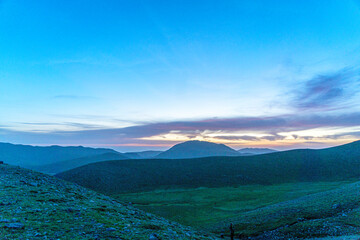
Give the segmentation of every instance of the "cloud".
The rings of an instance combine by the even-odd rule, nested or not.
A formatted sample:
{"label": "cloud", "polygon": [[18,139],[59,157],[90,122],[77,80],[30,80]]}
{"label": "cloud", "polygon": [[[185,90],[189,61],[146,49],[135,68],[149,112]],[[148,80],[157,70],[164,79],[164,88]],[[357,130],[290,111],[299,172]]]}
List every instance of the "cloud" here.
{"label": "cloud", "polygon": [[[284,133],[289,132],[321,128],[340,128],[360,126],[360,113],[351,113],[353,114],[331,115],[315,115],[315,114],[303,116],[291,115],[260,117],[243,117],[224,119],[217,118],[194,121],[184,121],[153,123],[121,128],[101,129],[86,129],[75,131],[33,132],[17,131],[4,128],[0,128],[0,141],[4,141],[31,144],[62,144],[107,145],[111,144],[116,145],[162,144],[166,144],[170,145],[174,142],[161,137],[154,141],[149,137],[158,136],[162,136],[168,134],[175,134],[187,136],[194,138],[197,136],[209,139],[214,138],[228,140],[259,141],[263,140],[270,141],[284,140]],[[261,137],[246,134],[235,137],[220,133],[243,132],[263,133]],[[309,140],[313,137],[301,137],[295,134],[293,139],[304,140]],[[351,135],[355,137],[359,136],[357,132],[342,133],[342,135]],[[218,133],[213,137],[209,133]]]}
{"label": "cloud", "polygon": [[253,141],[257,141],[261,140],[261,138],[253,136],[244,135],[242,136],[217,136],[213,137],[213,138],[221,140],[232,140],[239,141],[237,140]]}
{"label": "cloud", "polygon": [[292,104],[295,107],[302,110],[317,109],[321,109],[336,108],[338,104],[340,104],[350,97],[354,93],[350,90],[350,86],[359,82],[359,76],[358,72],[351,68],[346,68],[334,73],[329,74],[319,75],[305,82],[304,86],[301,89],[303,90],[296,91]]}

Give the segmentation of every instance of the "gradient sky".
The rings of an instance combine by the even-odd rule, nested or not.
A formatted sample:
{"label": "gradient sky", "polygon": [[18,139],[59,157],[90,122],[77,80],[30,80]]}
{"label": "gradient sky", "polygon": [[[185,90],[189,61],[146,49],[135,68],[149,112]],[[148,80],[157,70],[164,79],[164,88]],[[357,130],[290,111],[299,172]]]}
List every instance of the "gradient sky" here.
{"label": "gradient sky", "polygon": [[77,145],[114,147],[122,151],[153,149],[164,149],[179,142],[194,139],[224,143],[234,148],[249,147],[272,147],[278,149],[286,149],[302,147],[317,148],[336,145],[360,139],[360,67],[360,1],[351,0],[327,1],[252,1],[91,1],[32,1],[0,0],[0,141],[36,145]]}

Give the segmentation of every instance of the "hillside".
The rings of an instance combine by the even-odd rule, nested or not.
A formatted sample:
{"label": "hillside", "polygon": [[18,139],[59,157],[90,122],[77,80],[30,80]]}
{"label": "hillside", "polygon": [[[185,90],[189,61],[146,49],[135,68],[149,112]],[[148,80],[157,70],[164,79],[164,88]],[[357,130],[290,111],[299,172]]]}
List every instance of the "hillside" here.
{"label": "hillside", "polygon": [[6,163],[26,167],[36,166],[55,163],[57,162],[99,154],[108,153],[117,153],[115,150],[102,148],[92,148],[79,146],[75,147],[49,146],[39,146],[21,145],[6,143],[0,143],[0,159]]}
{"label": "hillside", "polygon": [[243,157],[217,157],[186,159],[154,159],[150,162],[146,160],[135,160],[109,161],[91,164],[74,169],[58,174],[57,177],[77,183],[100,192],[112,194],[134,191],[151,190],[165,188],[175,188],[214,187],[250,184],[272,184],[292,182],[321,181],[337,181],[360,178],[360,141],[337,147],[319,150],[304,149],[300,150],[295,150]]}
{"label": "hillside", "polygon": [[92,163],[97,162],[113,160],[119,160],[130,159],[123,154],[119,153],[108,152],[110,153],[105,153],[97,155],[83,157],[81,158],[74,159],[58,162],[51,164],[37,166],[31,168],[37,171],[53,175],[62,172],[75,168]]}
{"label": "hillside", "polygon": [[265,154],[277,152],[277,150],[266,148],[241,148],[243,149],[239,149],[238,152],[242,155],[246,156],[247,155],[252,155]]}
{"label": "hillside", "polygon": [[0,164],[0,235],[4,239],[123,239],[131,240],[136,239],[150,239],[151,235],[156,234],[158,239],[216,239],[208,234],[206,236],[191,229],[136,209],[131,206],[122,204],[111,198],[81,187],[41,173],[4,164]]}
{"label": "hillside", "polygon": [[245,240],[249,236],[252,239],[297,239],[321,237],[332,236],[340,236],[357,234],[357,239],[359,239],[360,223],[359,215],[360,211],[360,182],[348,184],[336,189],[313,194],[292,200],[283,202],[246,212],[238,214],[238,217],[228,219],[222,224],[218,224],[210,228],[214,232],[221,233],[227,230],[229,221],[233,223],[236,230],[237,235],[241,234]]}
{"label": "hillside", "polygon": [[188,141],[176,145],[172,147],[168,150],[157,155],[156,158],[169,159],[197,158],[201,157],[220,156],[239,156],[239,153],[233,149],[223,144],[218,144],[209,142],[201,141]]}
{"label": "hillside", "polygon": [[153,158],[157,156],[158,155],[164,151],[154,151],[149,150],[149,151],[134,152],[130,152],[122,153],[129,158],[136,159],[140,159]]}

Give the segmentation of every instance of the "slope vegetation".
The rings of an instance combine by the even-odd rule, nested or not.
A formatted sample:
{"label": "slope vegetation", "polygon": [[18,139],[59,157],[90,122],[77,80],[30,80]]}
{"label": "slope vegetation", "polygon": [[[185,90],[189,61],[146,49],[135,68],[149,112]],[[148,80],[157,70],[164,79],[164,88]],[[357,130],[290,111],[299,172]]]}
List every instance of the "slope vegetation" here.
{"label": "slope vegetation", "polygon": [[150,235],[158,237],[153,239],[216,239],[210,235],[205,235],[197,232],[192,229],[136,209],[131,206],[124,205],[111,198],[50,176],[13,166],[0,164],[0,235],[2,239],[128,239],[151,239]]}
{"label": "slope vegetation", "polygon": [[296,199],[279,203],[239,214],[236,218],[232,218],[221,224],[211,227],[212,231],[220,233],[227,230],[229,221],[233,223],[237,233],[237,235],[241,235],[244,239],[248,238],[255,239],[298,239],[331,236],[342,236],[346,235],[359,234],[360,226],[360,221],[359,217],[360,211],[360,182],[345,185],[337,189],[313,194]]}
{"label": "slope vegetation", "polygon": [[215,187],[251,184],[275,184],[291,182],[322,181],[339,181],[352,179],[360,177],[360,141],[337,147],[319,150],[312,150],[306,149],[243,157],[216,157],[189,159],[171,159],[135,160],[109,161],[91,164],[67,171],[56,175],[60,178],[71,181],[100,192],[110,194],[135,191],[146,191],[164,188],[174,188]]}

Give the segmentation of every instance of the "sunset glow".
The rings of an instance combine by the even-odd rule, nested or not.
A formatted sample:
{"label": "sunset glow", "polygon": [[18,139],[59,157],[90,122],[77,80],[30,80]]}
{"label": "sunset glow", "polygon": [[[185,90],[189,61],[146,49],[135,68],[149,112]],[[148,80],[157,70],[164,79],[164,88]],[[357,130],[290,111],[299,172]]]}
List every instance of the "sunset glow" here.
{"label": "sunset glow", "polygon": [[166,149],[179,142],[190,140],[201,140],[227,144],[233,147],[273,147],[279,149],[304,148],[319,148],[350,142],[360,138],[360,73],[359,69],[360,17],[359,2],[355,0],[303,2],[281,1],[275,6],[269,1],[198,1],[189,6],[173,2],[157,2],[115,1],[108,5],[94,2],[72,4],[70,9],[60,2],[39,1],[33,2],[0,0],[0,28],[3,33],[0,41],[0,141],[36,145],[66,145],[107,146],[123,151],[154,149]]}

